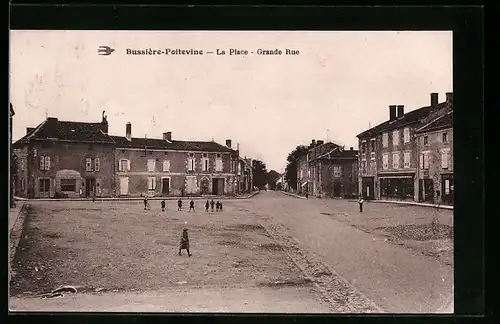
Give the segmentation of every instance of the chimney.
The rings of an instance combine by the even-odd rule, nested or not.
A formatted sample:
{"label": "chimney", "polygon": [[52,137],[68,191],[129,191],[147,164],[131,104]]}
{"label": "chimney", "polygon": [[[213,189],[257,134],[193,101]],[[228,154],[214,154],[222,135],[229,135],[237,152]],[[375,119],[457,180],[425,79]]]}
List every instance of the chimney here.
{"label": "chimney", "polygon": [[311,144],[311,146],[315,146],[316,144],[316,140],[314,139],[312,139]]}
{"label": "chimney", "polygon": [[430,94],[431,100],[431,107],[436,107],[438,104],[438,93],[432,93]]}
{"label": "chimney", "polygon": [[394,105],[390,105],[389,107],[390,113],[390,119],[388,120],[392,121],[396,119],[397,118],[396,115],[396,107],[398,106]]}
{"label": "chimney", "polygon": [[400,118],[404,116],[404,105],[398,105],[397,108],[397,117]]}
{"label": "chimney", "polygon": [[447,92],[446,95],[446,102],[452,105],[453,103],[453,93],[451,92]]}
{"label": "chimney", "polygon": [[26,130],[26,135],[30,134],[35,128],[31,127],[27,127]]}
{"label": "chimney", "polygon": [[105,111],[103,111],[102,114],[102,118],[101,125],[100,127],[103,132],[103,133],[108,134],[108,127],[107,116],[105,115]]}
{"label": "chimney", "polygon": [[170,141],[172,140],[171,134],[173,133],[171,132],[164,132],[163,135],[163,140]]}
{"label": "chimney", "polygon": [[350,147],[350,151],[353,151],[353,147]]}
{"label": "chimney", "polygon": [[229,148],[231,148],[231,143],[232,145],[231,141],[232,143],[231,139],[226,139],[226,146]]}
{"label": "chimney", "polygon": [[129,121],[126,125],[126,137],[128,141],[131,141],[131,124]]}
{"label": "chimney", "polygon": [[324,143],[324,141],[322,140],[318,140],[317,143],[319,145],[323,145]]}

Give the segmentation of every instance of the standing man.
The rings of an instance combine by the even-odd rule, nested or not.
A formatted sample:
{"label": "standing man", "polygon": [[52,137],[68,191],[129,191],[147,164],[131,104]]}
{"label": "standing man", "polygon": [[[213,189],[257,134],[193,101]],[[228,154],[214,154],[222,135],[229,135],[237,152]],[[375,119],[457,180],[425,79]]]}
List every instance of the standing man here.
{"label": "standing man", "polygon": [[359,212],[363,212],[363,205],[364,201],[361,195],[360,196],[358,201],[359,207]]}
{"label": "standing man", "polygon": [[181,198],[179,198],[178,203],[178,211],[181,211],[182,209],[182,202]]}
{"label": "standing man", "polygon": [[192,200],[191,199],[190,204],[189,211],[195,211],[194,205],[194,201]]}

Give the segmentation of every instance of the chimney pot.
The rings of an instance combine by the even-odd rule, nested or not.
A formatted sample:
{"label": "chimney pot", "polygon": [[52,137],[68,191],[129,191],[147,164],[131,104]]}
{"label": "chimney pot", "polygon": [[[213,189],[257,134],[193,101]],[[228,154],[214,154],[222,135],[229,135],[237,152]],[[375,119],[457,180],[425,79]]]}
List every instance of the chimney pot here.
{"label": "chimney pot", "polygon": [[400,118],[404,116],[404,105],[398,105],[397,108],[397,117]]}
{"label": "chimney pot", "polygon": [[453,102],[453,93],[451,92],[447,92],[446,95],[446,102],[451,103]]}
{"label": "chimney pot", "polygon": [[323,140],[319,140],[318,139],[317,144],[320,145],[324,144],[324,141]]}
{"label": "chimney pot", "polygon": [[353,147],[350,147],[350,151],[353,151]]}
{"label": "chimney pot", "polygon": [[394,105],[390,105],[389,107],[390,113],[390,119],[388,120],[392,121],[396,119],[397,118],[396,111],[396,107],[398,106]]}
{"label": "chimney pot", "polygon": [[171,134],[173,133],[171,132],[164,132],[163,135],[163,140],[170,141],[172,140]]}
{"label": "chimney pot", "polygon": [[438,93],[432,93],[430,94],[431,100],[431,107],[436,107],[438,104]]}
{"label": "chimney pot", "polygon": [[311,145],[316,145],[316,141],[317,140],[313,139],[312,138]]}
{"label": "chimney pot", "polygon": [[232,143],[231,139],[226,139],[226,146],[229,148],[231,148],[231,143],[232,145],[231,141]]}
{"label": "chimney pot", "polygon": [[128,141],[131,141],[131,127],[132,127],[130,122],[129,121],[126,125],[126,137]]}

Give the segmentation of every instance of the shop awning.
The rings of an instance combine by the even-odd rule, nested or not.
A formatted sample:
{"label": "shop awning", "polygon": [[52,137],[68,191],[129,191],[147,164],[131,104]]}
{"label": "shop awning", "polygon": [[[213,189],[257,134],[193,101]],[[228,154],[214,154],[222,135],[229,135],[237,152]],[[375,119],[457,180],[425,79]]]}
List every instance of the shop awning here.
{"label": "shop awning", "polygon": [[413,179],[413,176],[407,175],[393,175],[389,176],[383,175],[384,176],[379,176],[379,179],[402,179],[400,178],[407,179]]}

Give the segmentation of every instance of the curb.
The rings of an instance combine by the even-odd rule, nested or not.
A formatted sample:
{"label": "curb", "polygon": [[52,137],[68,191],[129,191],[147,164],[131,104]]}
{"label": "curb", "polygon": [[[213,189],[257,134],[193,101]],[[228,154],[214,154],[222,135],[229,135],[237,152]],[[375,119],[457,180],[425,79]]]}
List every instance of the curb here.
{"label": "curb", "polygon": [[9,233],[10,242],[9,243],[9,283],[12,276],[12,267],[15,256],[20,240],[22,236],[24,225],[26,213],[25,214],[26,204],[23,204],[16,218],[14,225]]}
{"label": "curb", "polygon": [[386,203],[391,204],[408,205],[412,206],[429,207],[441,209],[454,210],[454,206],[444,205],[439,205],[423,203],[411,202],[396,201],[376,200],[369,200],[364,202],[377,203]]}
{"label": "curb", "polygon": [[287,192],[281,191],[279,191],[283,194],[293,197],[301,199],[308,199],[304,197],[299,195]]}
{"label": "curb", "polygon": [[[249,199],[258,194],[260,192],[254,192],[249,195],[237,197],[225,196],[207,196],[199,197],[201,196],[193,197],[187,197],[189,196],[181,197],[148,197],[148,200],[176,200],[180,199],[187,200],[204,200],[208,199],[229,200],[236,200]],[[89,198],[61,198],[57,199],[53,198],[32,199],[28,199],[19,197],[14,197],[18,201],[28,202],[47,201],[53,201],[51,202],[60,201],[93,201]],[[141,201],[146,197],[115,198],[100,198],[96,197],[95,201]]]}

